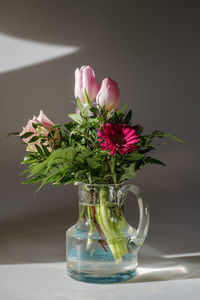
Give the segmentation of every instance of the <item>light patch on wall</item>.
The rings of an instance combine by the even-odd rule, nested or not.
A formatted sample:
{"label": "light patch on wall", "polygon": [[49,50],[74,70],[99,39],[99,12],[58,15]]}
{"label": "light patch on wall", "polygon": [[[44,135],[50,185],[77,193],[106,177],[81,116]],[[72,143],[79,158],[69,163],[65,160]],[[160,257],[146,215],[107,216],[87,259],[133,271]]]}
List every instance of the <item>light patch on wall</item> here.
{"label": "light patch on wall", "polygon": [[67,46],[44,43],[18,38],[0,33],[0,73],[7,72],[22,68],[27,67],[40,63],[60,57],[68,55],[78,51],[80,48],[76,46]]}

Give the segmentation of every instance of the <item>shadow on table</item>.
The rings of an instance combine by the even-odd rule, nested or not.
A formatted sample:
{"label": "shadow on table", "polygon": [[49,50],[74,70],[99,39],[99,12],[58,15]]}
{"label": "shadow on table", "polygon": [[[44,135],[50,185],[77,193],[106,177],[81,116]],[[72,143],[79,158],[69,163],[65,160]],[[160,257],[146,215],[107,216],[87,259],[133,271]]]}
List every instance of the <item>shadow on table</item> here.
{"label": "shadow on table", "polygon": [[[169,255],[155,255],[149,256],[144,253],[140,257],[140,262],[137,270],[136,277],[126,282],[126,283],[139,282],[157,281],[168,280],[183,279],[196,278],[200,278],[200,253],[190,253]],[[148,246],[144,246],[147,250]],[[153,253],[153,249],[151,249],[152,255]]]}
{"label": "shadow on table", "polygon": [[[74,224],[77,217],[76,214],[76,208],[70,207],[70,209],[62,208],[57,209],[57,211],[47,212],[46,214],[42,213],[40,215],[25,217],[18,220],[12,220],[2,223],[0,227],[0,264],[15,264],[36,263],[59,262],[65,261],[65,230]],[[69,217],[68,211],[70,211],[73,217]]]}

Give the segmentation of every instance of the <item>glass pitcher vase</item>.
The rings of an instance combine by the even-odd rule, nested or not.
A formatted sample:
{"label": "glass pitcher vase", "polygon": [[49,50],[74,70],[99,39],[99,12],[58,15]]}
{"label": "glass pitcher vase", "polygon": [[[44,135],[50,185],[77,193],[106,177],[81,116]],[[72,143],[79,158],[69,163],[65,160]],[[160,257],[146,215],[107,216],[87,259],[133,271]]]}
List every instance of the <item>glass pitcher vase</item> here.
{"label": "glass pitcher vase", "polygon": [[[136,185],[130,184],[126,185],[120,184],[111,184],[107,185],[89,184],[78,183],[79,199],[79,218],[76,224],[67,230],[66,235],[66,248],[67,270],[69,276],[80,281],[98,283],[113,283],[127,280],[135,276],[138,262],[138,251],[144,241],[148,231],[149,221],[149,210],[147,202],[144,199],[140,190]],[[133,193],[138,201],[139,209],[139,224],[137,230],[128,224],[124,216],[124,203],[129,191]]]}

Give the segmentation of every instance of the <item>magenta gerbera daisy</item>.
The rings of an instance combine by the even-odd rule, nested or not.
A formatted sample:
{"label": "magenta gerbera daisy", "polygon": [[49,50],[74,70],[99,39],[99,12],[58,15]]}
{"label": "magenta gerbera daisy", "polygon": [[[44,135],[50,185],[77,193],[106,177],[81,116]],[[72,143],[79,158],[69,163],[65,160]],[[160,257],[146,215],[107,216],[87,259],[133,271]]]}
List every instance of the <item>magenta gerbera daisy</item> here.
{"label": "magenta gerbera daisy", "polygon": [[121,155],[125,154],[132,152],[136,149],[137,149],[137,144],[139,140],[139,136],[134,129],[130,127],[125,124],[113,124],[107,123],[102,126],[102,130],[98,132],[98,137],[100,137],[99,141],[97,142],[101,143],[101,148],[103,151],[106,150],[110,150],[110,156],[114,156],[117,150],[118,150]]}

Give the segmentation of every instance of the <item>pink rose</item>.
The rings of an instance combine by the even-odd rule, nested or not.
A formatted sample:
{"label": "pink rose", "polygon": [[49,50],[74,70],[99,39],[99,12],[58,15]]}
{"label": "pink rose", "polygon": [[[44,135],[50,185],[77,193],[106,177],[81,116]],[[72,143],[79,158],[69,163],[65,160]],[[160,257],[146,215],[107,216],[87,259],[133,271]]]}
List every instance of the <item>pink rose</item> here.
{"label": "pink rose", "polygon": [[[27,151],[33,152],[37,152],[35,145],[36,144],[39,146],[41,146],[41,138],[33,142],[29,143],[30,140],[35,136],[40,136],[40,135],[44,136],[48,136],[51,127],[55,125],[54,124],[51,120],[50,121],[47,117],[43,112],[41,109],[38,117],[33,116],[32,120],[29,120],[26,126],[22,128],[24,129],[23,130],[20,134],[20,136],[24,135],[24,134],[29,132],[33,132],[33,133],[30,137],[24,138],[23,139],[24,142],[28,144],[27,147]],[[46,141],[42,144],[45,145],[48,149],[50,153],[53,150],[51,146],[52,142],[52,140],[48,140],[50,141]],[[37,128],[35,129],[32,124],[36,124],[40,123],[44,126],[37,126]],[[59,133],[54,137],[57,138],[59,142],[61,138],[61,137]],[[59,129],[55,128],[54,131],[56,131]]]}
{"label": "pink rose", "polygon": [[75,71],[75,84],[74,93],[76,98],[79,97],[80,101],[84,104],[86,103],[86,99],[84,89],[86,89],[86,91],[91,101],[94,101],[98,92],[98,86],[95,75],[94,70],[89,66],[83,66],[79,69],[78,67]]}
{"label": "pink rose", "polygon": [[101,83],[99,92],[98,93],[96,99],[97,104],[98,104],[101,106],[105,106],[106,110],[111,111],[112,109],[116,110],[118,107],[120,99],[120,93],[119,88],[117,82],[113,80],[110,78],[105,78]]}

